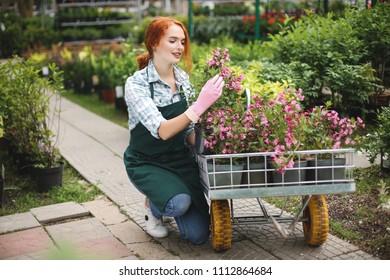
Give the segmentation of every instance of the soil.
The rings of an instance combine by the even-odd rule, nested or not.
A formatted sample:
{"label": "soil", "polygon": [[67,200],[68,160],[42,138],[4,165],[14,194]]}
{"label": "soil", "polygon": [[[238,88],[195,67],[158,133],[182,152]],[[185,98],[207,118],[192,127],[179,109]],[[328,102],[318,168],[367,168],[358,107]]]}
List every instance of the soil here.
{"label": "soil", "polygon": [[378,191],[372,191],[372,193],[366,194],[360,194],[356,193],[341,195],[332,195],[327,197],[329,213],[329,220],[332,222],[339,222],[343,224],[343,229],[352,233],[352,238],[344,237],[348,234],[341,234],[337,232],[330,232],[334,235],[344,239],[357,246],[364,251],[382,259],[390,260],[390,210],[386,210],[379,205],[379,195]]}

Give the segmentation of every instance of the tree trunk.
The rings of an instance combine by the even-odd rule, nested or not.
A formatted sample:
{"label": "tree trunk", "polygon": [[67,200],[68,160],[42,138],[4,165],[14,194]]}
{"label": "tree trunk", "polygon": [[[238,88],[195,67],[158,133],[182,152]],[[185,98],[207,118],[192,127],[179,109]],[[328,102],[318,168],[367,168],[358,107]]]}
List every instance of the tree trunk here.
{"label": "tree trunk", "polygon": [[33,15],[34,0],[18,0],[18,5],[20,14],[23,18],[32,17]]}

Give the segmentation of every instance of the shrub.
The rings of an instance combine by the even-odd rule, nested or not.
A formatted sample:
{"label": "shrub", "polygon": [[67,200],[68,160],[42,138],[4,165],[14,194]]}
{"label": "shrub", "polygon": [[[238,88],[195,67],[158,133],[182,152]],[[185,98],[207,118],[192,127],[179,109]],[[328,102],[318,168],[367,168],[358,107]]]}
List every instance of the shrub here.
{"label": "shrub", "polygon": [[13,13],[9,13],[1,14],[0,12],[0,58],[8,58],[14,55],[20,55],[26,46],[25,42],[23,38],[23,33],[21,21],[20,17]]}
{"label": "shrub", "polygon": [[377,124],[375,128],[372,132],[367,135],[367,140],[362,148],[367,154],[368,159],[373,164],[379,154],[383,158],[390,159],[390,107],[382,107],[382,110],[378,114],[377,120]]}
{"label": "shrub", "polygon": [[[390,62],[389,50],[390,40],[390,3],[378,3],[373,9],[365,9],[365,7],[357,6],[346,10],[345,18],[353,28],[354,36],[355,36],[364,43],[363,44],[365,51],[362,60],[363,62],[372,63],[373,67],[376,71],[376,75],[385,83],[385,71],[384,66]],[[386,77],[390,81],[389,76]]]}
{"label": "shrub", "polygon": [[[306,100],[320,99],[321,101],[332,100],[333,105],[340,113],[348,115],[351,107],[358,108],[363,108],[369,94],[373,92],[376,84],[369,65],[363,67],[361,62],[366,54],[363,42],[356,37],[353,28],[346,19],[336,19],[329,13],[324,18],[307,11],[307,16],[298,21],[293,24],[287,24],[292,19],[287,19],[285,24],[281,32],[275,35],[270,35],[271,41],[262,44],[262,48],[272,62],[288,64],[294,62],[298,62],[309,66],[313,74],[307,84],[307,88],[301,87],[306,96]],[[333,95],[326,95],[323,88],[329,88]],[[343,98],[341,102],[336,98],[338,94]],[[345,86],[339,86],[344,84],[348,82],[349,89]],[[343,107],[347,103],[349,107]],[[344,79],[348,76],[348,81]]]}
{"label": "shrub", "polygon": [[213,37],[214,38],[221,36],[222,34],[225,36],[233,36],[239,29],[239,22],[242,22],[241,18],[229,17],[209,17],[199,16],[194,19],[194,24],[193,29],[194,27],[193,37],[192,41],[199,43],[209,43]]}
{"label": "shrub", "polygon": [[5,136],[16,155],[22,155],[27,161],[34,162],[39,162],[46,167],[51,167],[55,166],[58,155],[55,148],[55,135],[51,128],[53,117],[56,112],[52,112],[49,108],[50,102],[50,97],[55,94],[62,93],[63,87],[63,83],[61,73],[54,64],[49,65],[50,76],[46,78],[40,75],[41,68],[40,63],[32,59],[25,60],[19,57],[14,57],[14,59],[8,61],[2,68],[4,81],[2,81],[0,109],[1,107],[4,120],[4,128]]}
{"label": "shrub", "polygon": [[57,43],[60,37],[58,32],[54,28],[54,18],[47,16],[42,17],[36,17],[26,18],[22,19],[23,29],[23,36],[27,46],[30,48],[37,48],[42,47],[51,48],[52,45]]}

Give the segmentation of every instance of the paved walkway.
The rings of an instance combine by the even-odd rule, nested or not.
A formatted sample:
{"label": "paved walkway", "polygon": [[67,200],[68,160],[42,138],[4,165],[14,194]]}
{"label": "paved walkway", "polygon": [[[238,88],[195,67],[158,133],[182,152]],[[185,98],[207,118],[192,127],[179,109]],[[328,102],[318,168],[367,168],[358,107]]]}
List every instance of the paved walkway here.
{"label": "paved walkway", "polygon": [[[208,243],[197,247],[181,238],[174,221],[167,225],[170,231],[169,237],[155,240],[145,233],[143,220],[141,216],[141,208],[144,198],[129,182],[123,165],[122,156],[129,140],[128,130],[110,122],[62,98],[62,111],[59,126],[59,146],[61,153],[71,165],[81,173],[87,180],[96,185],[106,195],[94,201],[81,204],[71,202],[32,209],[26,213],[0,217],[0,259],[59,259],[63,258],[86,259],[163,259],[167,260],[182,259],[214,260],[218,259],[233,260],[251,260],[260,259],[264,260],[337,259],[349,259],[372,260],[377,258],[330,234],[326,243],[319,247],[310,247],[305,242],[300,223],[296,226],[294,234],[285,239],[279,235],[273,225],[233,225],[232,248],[224,252],[215,252]],[[236,199],[235,204],[235,211],[248,213],[260,211],[256,199]],[[363,167],[368,164],[364,157],[357,156],[355,164]],[[270,205],[270,212],[279,210]]]}

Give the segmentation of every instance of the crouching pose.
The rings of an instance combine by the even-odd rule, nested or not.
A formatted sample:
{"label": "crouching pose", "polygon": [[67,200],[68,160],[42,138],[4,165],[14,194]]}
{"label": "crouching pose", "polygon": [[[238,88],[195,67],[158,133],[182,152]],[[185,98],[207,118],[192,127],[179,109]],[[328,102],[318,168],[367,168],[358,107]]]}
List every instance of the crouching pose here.
{"label": "crouching pose", "polygon": [[[182,23],[171,18],[160,17],[153,20],[147,28],[144,40],[148,52],[136,58],[140,69],[127,79],[125,87],[125,97],[128,109],[130,136],[130,141],[124,155],[125,166],[130,180],[136,188],[147,197],[143,206],[147,233],[156,238],[168,236],[168,231],[163,223],[162,216],[174,217],[182,236],[195,244],[201,244],[208,240],[209,234],[209,208],[201,187],[197,166],[193,153],[188,146],[195,143],[194,124],[199,118],[221,95],[224,84],[223,79],[218,75],[207,81],[200,92],[197,100],[189,106],[188,102],[189,98],[194,92],[188,76],[191,66],[190,42],[187,30]],[[187,72],[177,65],[183,56]]]}

